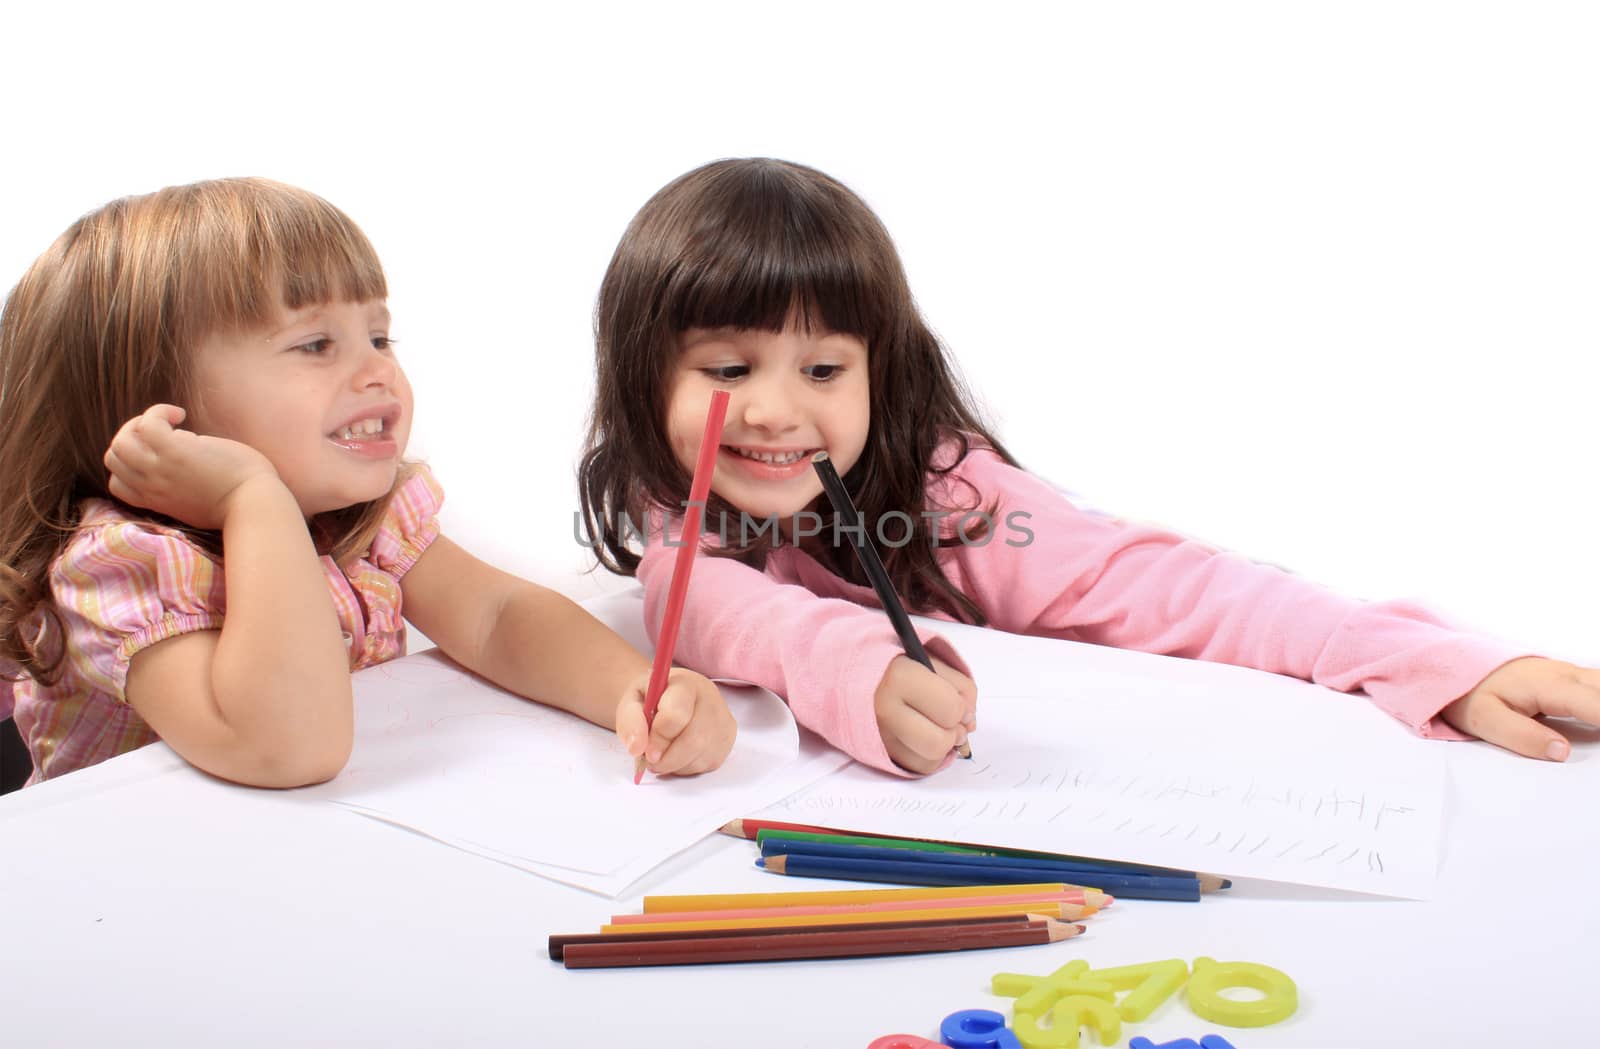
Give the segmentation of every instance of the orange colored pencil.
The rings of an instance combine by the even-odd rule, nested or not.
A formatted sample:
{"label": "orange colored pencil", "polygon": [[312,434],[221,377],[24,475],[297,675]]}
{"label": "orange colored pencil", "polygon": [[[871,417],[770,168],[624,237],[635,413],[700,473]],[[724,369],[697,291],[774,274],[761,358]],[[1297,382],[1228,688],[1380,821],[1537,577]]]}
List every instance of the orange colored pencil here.
{"label": "orange colored pencil", "polygon": [[[651,929],[691,931],[728,928],[790,927],[827,924],[856,924],[885,920],[886,913],[905,920],[978,917],[1023,914],[1061,919],[1067,918],[1067,908],[1076,906],[1059,903],[1036,902],[985,906],[931,907],[926,909],[888,912],[867,911],[844,914],[810,915],[789,915],[777,910],[767,917],[697,920],[675,916],[670,920],[651,925]],[[608,924],[601,927],[600,932],[609,933],[634,930],[639,926],[626,924]]]}

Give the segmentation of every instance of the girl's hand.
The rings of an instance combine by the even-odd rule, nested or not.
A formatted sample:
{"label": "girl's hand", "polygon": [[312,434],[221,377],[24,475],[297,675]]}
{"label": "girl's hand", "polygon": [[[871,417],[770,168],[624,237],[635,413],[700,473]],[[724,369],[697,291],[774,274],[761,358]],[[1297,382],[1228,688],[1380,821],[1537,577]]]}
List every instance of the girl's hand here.
{"label": "girl's hand", "polygon": [[905,655],[893,659],[873,696],[878,726],[890,758],[900,767],[922,775],[937,769],[955,747],[966,741],[968,731],[975,728],[976,686],[970,678],[938,659],[933,659],[934,673]]}
{"label": "girl's hand", "polygon": [[717,687],[708,679],[688,669],[672,667],[653,720],[647,732],[644,707],[649,678],[648,671],[636,680],[616,707],[616,731],[631,756],[644,755],[648,768],[658,775],[693,775],[713,770],[725,761],[736,738],[737,724]]}
{"label": "girl's hand", "polygon": [[109,490],[114,497],[132,505],[151,509],[201,529],[220,529],[226,517],[230,497],[252,478],[263,477],[278,481],[275,468],[265,456],[245,444],[222,438],[204,436],[174,428],[185,418],[185,409],[171,404],[157,404],[122,425],[102,460],[110,473]]}
{"label": "girl's hand", "polygon": [[1487,676],[1478,686],[1443,709],[1440,716],[1457,729],[1525,756],[1563,762],[1570,753],[1570,741],[1537,718],[1541,715],[1576,718],[1591,724],[1600,724],[1600,671],[1544,658],[1530,657],[1510,661]]}

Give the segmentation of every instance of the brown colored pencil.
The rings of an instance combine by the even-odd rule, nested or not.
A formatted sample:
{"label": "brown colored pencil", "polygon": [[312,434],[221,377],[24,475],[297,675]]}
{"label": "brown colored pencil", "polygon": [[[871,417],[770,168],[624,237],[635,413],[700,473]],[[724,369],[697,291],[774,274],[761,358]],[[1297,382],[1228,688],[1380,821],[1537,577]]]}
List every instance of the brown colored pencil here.
{"label": "brown colored pencil", "polygon": [[569,944],[563,951],[563,964],[568,968],[623,967],[860,957],[983,949],[1051,943],[1081,934],[1085,927],[1044,918],[1023,928],[894,930],[819,932],[809,931],[745,937],[708,937],[692,936],[647,942]]}
{"label": "brown colored pencil", "polygon": [[[636,931],[608,933],[552,934],[549,938],[549,953],[552,960],[561,961],[564,948],[572,944],[609,943],[661,940],[680,940],[686,938],[716,938],[766,936],[775,935],[772,927],[755,927],[706,930],[693,933],[678,931],[658,931],[642,925]],[[989,917],[956,919],[924,919],[905,921],[887,921],[872,923],[834,924],[803,927],[807,932],[865,931],[888,931],[908,929],[981,927],[1023,927],[1047,919],[1039,915],[1005,915]]]}

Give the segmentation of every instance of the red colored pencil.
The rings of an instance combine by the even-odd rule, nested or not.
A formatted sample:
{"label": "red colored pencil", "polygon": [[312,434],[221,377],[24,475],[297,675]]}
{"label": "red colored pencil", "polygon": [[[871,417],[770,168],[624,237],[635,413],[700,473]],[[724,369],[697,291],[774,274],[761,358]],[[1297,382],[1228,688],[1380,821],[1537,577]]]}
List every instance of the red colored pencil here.
{"label": "red colored pencil", "polygon": [[[641,926],[639,931],[606,933],[554,934],[549,935],[549,953],[552,960],[561,961],[565,947],[576,944],[642,942],[664,940],[680,940],[686,937],[713,938],[768,936],[776,934],[771,927],[757,927],[704,930],[693,933],[648,930],[648,926]],[[1046,916],[1028,915],[1004,915],[975,918],[945,919],[923,919],[907,921],[887,921],[871,923],[821,925],[804,927],[806,932],[867,931],[931,928],[1022,927],[1043,920]]]}
{"label": "red colored pencil", "polygon": [[[753,841],[757,840],[757,834],[762,830],[772,830],[835,835],[855,833],[826,827],[747,818],[730,820],[720,828],[720,833]],[[890,835],[878,835],[883,838]]]}
{"label": "red colored pencil", "polygon": [[1021,928],[1000,926],[990,928],[819,932],[808,931],[744,937],[706,937],[686,936],[677,939],[607,943],[568,944],[563,953],[563,963],[568,969],[611,967],[669,965],[873,956],[1010,947],[1054,942],[1083,933],[1085,927],[1045,918]]}
{"label": "red colored pencil", "polygon": [[[646,694],[644,712],[648,734],[667,681],[693,563],[697,548],[704,508],[708,499],[715,462],[729,401],[727,390],[715,390],[712,394],[684,516],[680,545],[675,559],[665,611]],[[634,784],[641,782],[646,765],[644,754],[636,758]]]}

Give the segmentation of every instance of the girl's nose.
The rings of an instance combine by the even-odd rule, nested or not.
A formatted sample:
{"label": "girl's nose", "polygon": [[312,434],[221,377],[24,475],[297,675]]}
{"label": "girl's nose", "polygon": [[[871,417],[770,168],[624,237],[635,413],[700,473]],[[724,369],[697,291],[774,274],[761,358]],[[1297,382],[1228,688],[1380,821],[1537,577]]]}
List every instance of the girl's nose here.
{"label": "girl's nose", "polygon": [[391,351],[381,350],[373,346],[368,342],[364,351],[362,351],[354,377],[354,384],[359,389],[365,389],[376,386],[388,387],[394,385],[398,370],[398,365]]}
{"label": "girl's nose", "polygon": [[751,428],[771,433],[782,433],[798,425],[798,403],[782,382],[774,381],[765,383],[747,385],[744,391],[743,420]]}

